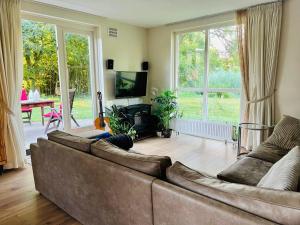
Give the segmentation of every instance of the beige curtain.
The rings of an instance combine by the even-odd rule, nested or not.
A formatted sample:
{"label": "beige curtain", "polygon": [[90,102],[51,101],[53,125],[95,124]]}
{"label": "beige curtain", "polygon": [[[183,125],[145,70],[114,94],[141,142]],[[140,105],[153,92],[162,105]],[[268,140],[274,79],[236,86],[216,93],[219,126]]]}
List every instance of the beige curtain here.
{"label": "beige curtain", "polygon": [[1,140],[0,147],[1,155],[5,155],[5,169],[24,167],[24,157],[25,153],[24,146],[24,138],[21,118],[20,103],[20,95],[23,76],[22,69],[22,48],[21,29],[20,6],[20,0],[0,0],[0,105],[0,136]]}
{"label": "beige curtain", "polygon": [[[242,77],[242,81],[243,91],[244,101],[249,102],[250,99],[249,94],[249,70],[248,49],[247,45],[248,41],[248,33],[246,23],[247,25],[247,10],[239,10],[241,11],[237,11],[237,16],[236,20],[237,24],[237,36],[239,51],[240,65]],[[245,104],[242,108],[243,108],[242,122],[247,123],[249,122],[249,104]],[[242,143],[247,143],[248,138],[248,134],[247,130],[243,130],[242,137]]]}
{"label": "beige curtain", "polygon": [[[237,12],[238,35],[240,59],[245,101],[243,122],[250,122],[271,125],[275,123],[274,94],[276,85],[277,67],[280,38],[282,11],[282,2],[276,2],[257,6],[241,11]],[[261,135],[257,132],[248,132],[247,139],[247,144],[250,148],[258,145],[261,141]]]}

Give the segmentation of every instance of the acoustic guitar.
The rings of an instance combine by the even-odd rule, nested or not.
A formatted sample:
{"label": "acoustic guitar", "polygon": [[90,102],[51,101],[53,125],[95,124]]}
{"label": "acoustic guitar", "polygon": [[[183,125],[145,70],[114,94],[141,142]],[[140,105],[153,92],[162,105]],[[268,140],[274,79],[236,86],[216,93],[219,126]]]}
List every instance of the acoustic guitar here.
{"label": "acoustic guitar", "polygon": [[111,132],[109,126],[108,127],[109,122],[109,118],[108,117],[104,117],[103,107],[102,100],[102,93],[99,91],[98,90],[97,95],[99,102],[99,115],[94,122],[94,124],[96,128],[97,129],[105,131]]}

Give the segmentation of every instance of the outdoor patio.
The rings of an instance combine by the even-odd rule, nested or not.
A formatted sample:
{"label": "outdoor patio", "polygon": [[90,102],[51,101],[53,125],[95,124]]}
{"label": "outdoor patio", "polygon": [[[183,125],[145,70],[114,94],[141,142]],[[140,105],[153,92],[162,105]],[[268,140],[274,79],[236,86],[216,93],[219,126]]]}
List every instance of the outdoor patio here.
{"label": "outdoor patio", "polygon": [[[47,137],[47,134],[45,134],[45,128],[47,123],[47,119],[45,122],[45,123],[44,127],[41,122],[32,122],[31,125],[28,123],[24,123],[24,127],[25,143],[26,149],[28,149],[31,143],[35,143],[38,137]],[[93,121],[90,120],[92,119],[84,119],[80,120],[77,120],[80,126],[80,128],[93,125]],[[50,125],[50,128],[48,132],[50,132],[56,129],[57,128],[53,128],[52,129],[53,125]],[[73,121],[72,122],[72,128],[76,129],[77,128]],[[58,129],[61,130],[63,130],[63,124],[61,124]]]}

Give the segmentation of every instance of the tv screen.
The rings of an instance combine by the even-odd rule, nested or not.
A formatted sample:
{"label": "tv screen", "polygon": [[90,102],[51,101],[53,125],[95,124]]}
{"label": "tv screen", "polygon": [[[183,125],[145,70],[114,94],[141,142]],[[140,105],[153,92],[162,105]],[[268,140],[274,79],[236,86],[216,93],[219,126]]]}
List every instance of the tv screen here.
{"label": "tv screen", "polygon": [[147,76],[147,72],[133,72],[119,71],[116,73],[115,92],[115,96],[116,98],[137,97],[146,96]]}

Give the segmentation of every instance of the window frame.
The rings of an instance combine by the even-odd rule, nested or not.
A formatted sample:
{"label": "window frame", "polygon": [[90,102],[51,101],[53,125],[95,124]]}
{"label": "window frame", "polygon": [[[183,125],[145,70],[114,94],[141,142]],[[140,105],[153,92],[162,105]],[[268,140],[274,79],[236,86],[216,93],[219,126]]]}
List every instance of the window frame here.
{"label": "window frame", "polygon": [[[178,97],[178,91],[199,92],[203,93],[203,111],[202,113],[204,121],[209,121],[208,98],[209,93],[213,93],[222,92],[229,93],[240,94],[240,116],[238,120],[241,120],[242,109],[243,95],[242,86],[239,88],[210,88],[209,85],[209,40],[210,42],[209,34],[211,29],[213,29],[231,26],[236,26],[236,24],[233,20],[228,22],[221,23],[211,26],[207,26],[179,31],[174,33],[175,44],[174,49],[174,62],[175,60],[174,67],[174,89]],[[179,56],[179,36],[185,33],[189,33],[191,32],[205,32],[205,41],[204,58],[205,56],[204,62],[205,66],[204,71],[204,88],[181,88],[179,85]],[[200,100],[199,103],[200,105]]]}

